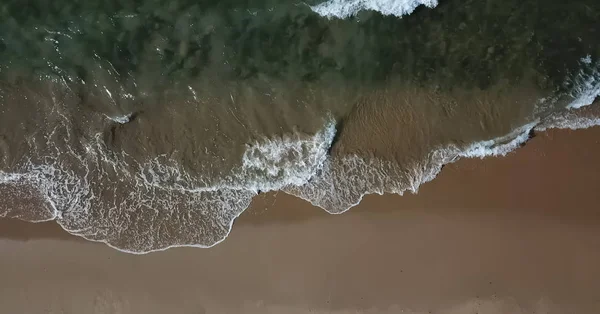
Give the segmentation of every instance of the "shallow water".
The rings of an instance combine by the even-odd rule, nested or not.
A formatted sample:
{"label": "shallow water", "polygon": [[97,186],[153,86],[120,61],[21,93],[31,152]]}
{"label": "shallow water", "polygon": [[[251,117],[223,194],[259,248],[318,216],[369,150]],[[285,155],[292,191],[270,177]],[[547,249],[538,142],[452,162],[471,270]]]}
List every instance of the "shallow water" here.
{"label": "shallow water", "polygon": [[82,2],[57,2],[46,8],[36,2],[24,7],[14,0],[2,5],[0,35],[0,199],[0,215],[32,221],[54,220],[71,233],[136,254],[178,246],[212,246],[226,238],[235,219],[258,193],[279,190],[301,197],[331,213],[342,213],[358,203],[364,194],[416,192],[421,184],[435,178],[443,165],[461,158],[506,154],[524,144],[536,131],[552,127],[588,127],[598,123],[596,115],[581,115],[581,107],[591,105],[600,92],[600,37],[598,26],[600,6],[596,1],[440,1],[335,1],[298,4],[281,1],[160,2],[146,1],[114,1],[100,7]]}

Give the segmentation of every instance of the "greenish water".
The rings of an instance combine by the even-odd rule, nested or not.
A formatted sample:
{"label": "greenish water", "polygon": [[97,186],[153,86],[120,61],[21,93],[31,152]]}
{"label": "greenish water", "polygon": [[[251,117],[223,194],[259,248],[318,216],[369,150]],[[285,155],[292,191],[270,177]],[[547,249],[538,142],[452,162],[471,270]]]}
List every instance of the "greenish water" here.
{"label": "greenish water", "polygon": [[5,1],[1,7],[1,55],[3,76],[19,75],[58,75],[75,81],[89,79],[100,66],[114,69],[114,78],[123,81],[135,80],[140,75],[152,75],[156,86],[184,84],[203,75],[217,75],[224,80],[247,80],[265,76],[271,79],[314,82],[333,78],[365,84],[377,84],[395,77],[421,84],[439,84],[446,87],[488,87],[504,77],[517,82],[530,71],[535,71],[539,85],[544,88],[560,86],[568,73],[579,69],[578,58],[588,55],[598,57],[598,4],[594,1],[489,1],[443,1],[434,9],[420,7],[413,14],[404,17],[384,16],[372,11],[362,12],[353,18],[329,20],[314,13],[307,4],[284,1],[91,1],[55,1],[50,4],[43,1]]}

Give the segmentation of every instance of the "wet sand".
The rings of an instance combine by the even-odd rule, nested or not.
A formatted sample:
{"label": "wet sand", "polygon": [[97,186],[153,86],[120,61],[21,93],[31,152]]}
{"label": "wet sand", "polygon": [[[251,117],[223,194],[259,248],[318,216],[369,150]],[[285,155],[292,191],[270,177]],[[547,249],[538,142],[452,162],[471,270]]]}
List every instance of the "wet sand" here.
{"label": "wet sand", "polygon": [[422,186],[418,195],[374,195],[366,197],[360,205],[343,215],[329,215],[303,201],[282,193],[259,196],[251,208],[238,219],[230,236],[222,243],[211,249],[181,248],[139,256],[124,254],[100,244],[82,241],[61,231],[52,223],[32,224],[9,220],[0,221],[0,313],[390,313],[600,313],[600,210],[598,192],[600,185],[600,128],[576,131],[562,130],[540,134],[521,149],[504,158],[470,159],[446,166],[436,180]]}

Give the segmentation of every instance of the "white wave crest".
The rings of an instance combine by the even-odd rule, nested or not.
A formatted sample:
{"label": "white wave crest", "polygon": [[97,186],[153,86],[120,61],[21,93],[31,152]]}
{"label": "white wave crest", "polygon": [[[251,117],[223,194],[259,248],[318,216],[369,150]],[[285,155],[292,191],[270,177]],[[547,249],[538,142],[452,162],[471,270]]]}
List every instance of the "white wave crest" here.
{"label": "white wave crest", "polygon": [[535,127],[535,131],[543,131],[554,128],[559,129],[584,129],[600,125],[600,117],[595,116],[583,115],[577,110],[593,104],[600,95],[600,62],[594,62],[589,54],[580,60],[582,68],[572,81],[573,87],[570,95],[573,99],[566,107],[567,111],[554,113]]}
{"label": "white wave crest", "polygon": [[530,137],[531,132],[540,121],[536,121],[520,127],[509,134],[495,139],[473,143],[465,150],[458,152],[458,156],[470,158],[476,157],[483,158],[491,156],[504,156],[523,145]]}
{"label": "white wave crest", "polygon": [[[577,74],[573,80],[574,87],[570,95],[575,99],[566,107],[569,109],[578,109],[585,106],[591,105],[600,94],[600,63],[596,63],[593,67],[591,57],[589,55],[581,59],[581,62],[584,66],[582,70]],[[587,71],[584,70],[588,67]]]}
{"label": "white wave crest", "polygon": [[600,125],[600,117],[588,116],[581,116],[577,114],[572,112],[567,113],[562,115],[557,115],[552,117],[543,123],[535,127],[535,130],[540,132],[545,131],[549,129],[572,129],[570,130],[585,129]]}
{"label": "white wave crest", "polygon": [[390,193],[402,195],[406,190],[416,193],[421,185],[434,179],[441,170],[442,166],[456,161],[462,158],[484,158],[490,156],[504,156],[520,147],[529,140],[532,130],[543,131],[552,128],[582,129],[600,125],[600,117],[581,116],[577,109],[591,105],[600,94],[600,77],[599,66],[591,67],[592,62],[590,56],[581,60],[587,68],[580,71],[574,79],[571,94],[574,100],[565,108],[566,112],[559,113],[546,117],[543,121],[539,119],[517,128],[506,135],[473,143],[465,147],[455,145],[439,148],[431,152],[427,158],[413,165],[405,165],[401,167],[392,162],[375,159],[366,160],[357,156],[347,156],[333,160],[328,159],[319,174],[309,182],[302,186],[285,188],[284,191],[306,200],[332,214],[343,213],[359,203],[364,195]]}
{"label": "white wave crest", "polygon": [[362,10],[370,10],[377,11],[384,15],[393,15],[399,17],[410,14],[420,5],[424,5],[430,8],[433,8],[437,6],[438,2],[437,0],[330,0],[323,3],[310,7],[313,11],[322,16],[330,18],[337,18],[344,19],[355,15]]}
{"label": "white wave crest", "polygon": [[503,156],[519,147],[529,139],[529,135],[538,122],[536,121],[517,128],[512,132],[504,136],[488,140],[477,142],[463,148],[453,145],[437,149],[431,152],[428,157],[412,165],[399,165],[393,162],[380,160],[375,158],[367,159],[356,156],[347,156],[335,159],[328,159],[323,168],[311,181],[304,185],[284,188],[283,191],[308,201],[332,214],[341,214],[358,204],[366,194],[377,194],[390,193],[402,195],[406,191],[416,193],[421,185],[434,179],[441,170],[444,165],[454,162],[462,157],[467,158],[494,156]]}
{"label": "white wave crest", "polygon": [[242,167],[241,172],[244,177],[255,177],[254,186],[249,188],[264,191],[276,190],[289,185],[302,185],[309,181],[312,176],[322,169],[324,163],[336,132],[335,121],[330,120],[321,131],[314,135],[309,137],[296,134],[275,139],[266,139],[248,146],[242,158]]}
{"label": "white wave crest", "polygon": [[[39,198],[47,205],[43,210],[38,208],[35,213],[26,213],[29,221],[55,220],[67,232],[93,241],[102,242],[123,252],[141,254],[175,247],[188,246],[204,248],[214,246],[226,238],[236,217],[246,209],[258,191],[277,190],[285,186],[304,184],[323,167],[335,133],[335,123],[331,119],[321,131],[313,135],[295,134],[261,140],[247,146],[239,167],[234,167],[230,174],[218,179],[191,174],[175,161],[162,155],[140,163],[124,152],[113,152],[104,144],[102,134],[97,134],[89,143],[84,144],[84,152],[78,152],[63,142],[60,146],[67,149],[53,149],[36,162],[28,160],[12,172],[0,171],[0,191],[24,190],[32,195],[17,195],[18,199]],[[12,217],[11,208],[4,209],[0,205],[0,216]],[[161,231],[176,224],[177,228],[173,233]],[[56,143],[49,139],[48,144]]]}
{"label": "white wave crest", "polygon": [[131,118],[133,115],[133,113],[128,113],[128,114],[117,116],[108,116],[107,114],[107,118],[114,122],[121,124],[125,124],[129,122],[130,122]]}

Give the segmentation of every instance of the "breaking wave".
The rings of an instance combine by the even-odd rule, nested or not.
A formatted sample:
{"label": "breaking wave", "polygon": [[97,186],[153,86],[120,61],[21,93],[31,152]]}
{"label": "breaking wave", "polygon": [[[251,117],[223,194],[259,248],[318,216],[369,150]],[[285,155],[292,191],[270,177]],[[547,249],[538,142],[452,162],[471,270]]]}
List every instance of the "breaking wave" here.
{"label": "breaking wave", "polygon": [[384,15],[391,15],[399,17],[412,13],[418,6],[423,5],[430,8],[433,8],[437,6],[438,2],[437,0],[330,0],[323,3],[310,7],[313,11],[322,16],[330,18],[337,18],[344,19],[355,15],[362,10],[368,10],[377,11]]}
{"label": "breaking wave", "polygon": [[164,155],[137,165],[125,153],[117,154],[109,152],[98,136],[86,146],[86,155],[77,154],[74,150],[63,152],[55,151],[56,156],[42,158],[46,163],[27,162],[16,172],[0,172],[0,187],[19,187],[21,192],[33,189],[48,205],[46,212],[40,212],[34,221],[56,220],[66,231],[90,240],[103,242],[121,251],[139,254],[180,246],[210,247],[223,241],[230,232],[234,219],[249,206],[252,198],[262,191],[281,190],[306,200],[332,214],[342,213],[359,203],[365,194],[417,192],[420,185],[434,179],[444,165],[462,158],[483,158],[489,156],[503,156],[524,144],[529,138],[532,131],[556,127],[580,128],[599,124],[600,119],[579,117],[569,108],[568,115],[527,124],[504,136],[463,146],[451,145],[432,151],[427,158],[413,165],[401,167],[393,162],[355,156],[332,157],[328,153],[335,136],[335,123],[329,120],[321,131],[311,136],[299,133],[277,138],[269,138],[247,145],[239,167],[216,183],[192,176],[174,161]]}

